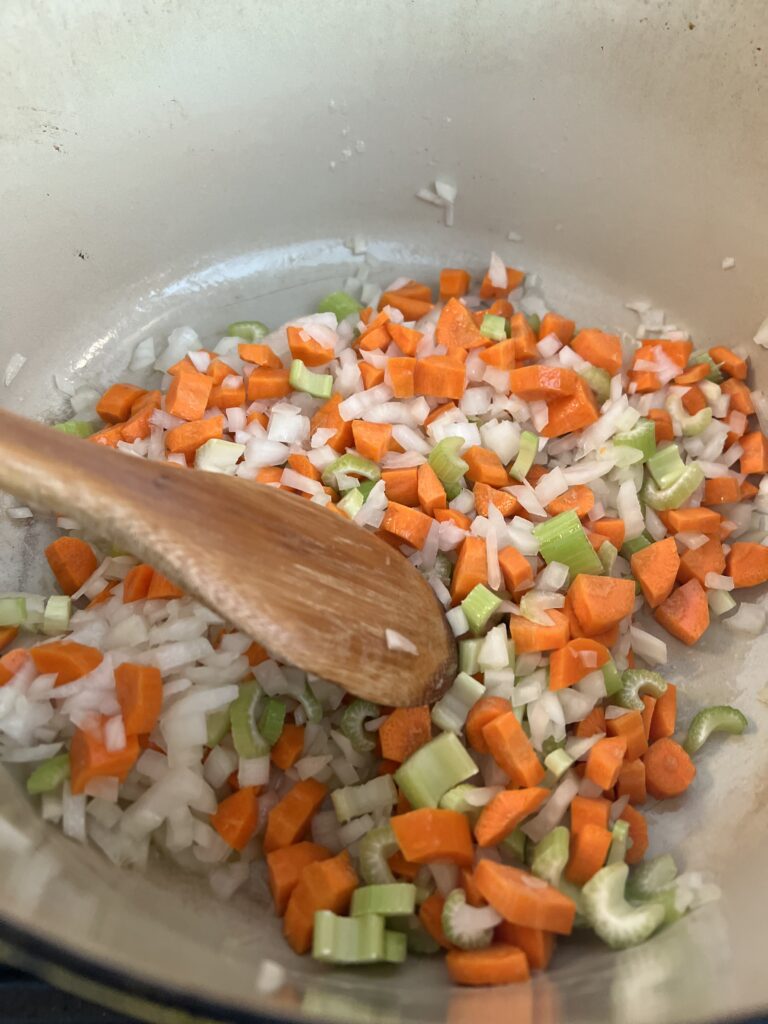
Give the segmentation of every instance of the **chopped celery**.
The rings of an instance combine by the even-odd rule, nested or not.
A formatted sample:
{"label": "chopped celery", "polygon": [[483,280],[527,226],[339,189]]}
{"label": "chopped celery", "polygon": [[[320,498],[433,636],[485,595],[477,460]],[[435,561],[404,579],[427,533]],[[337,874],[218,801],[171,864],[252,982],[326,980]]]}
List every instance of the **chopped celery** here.
{"label": "chopped celery", "polygon": [[537,435],[529,431],[523,431],[520,437],[519,448],[517,456],[514,462],[509,468],[509,474],[519,481],[523,481],[531,469],[538,451],[539,439]]}
{"label": "chopped celery", "polygon": [[698,350],[693,352],[688,362],[688,365],[697,365],[704,363],[708,365],[710,371],[707,376],[707,379],[715,383],[720,384],[724,379],[723,375],[718,365],[712,358],[706,350]]}
{"label": "chopped celery", "polygon": [[338,322],[342,321],[352,314],[358,312],[363,308],[359,302],[351,295],[343,291],[336,291],[326,296],[318,303],[317,310],[318,313],[332,312],[336,317]]}
{"label": "chopped celery", "polygon": [[211,438],[199,447],[195,453],[194,462],[195,468],[210,472],[216,472],[228,475],[235,475],[237,463],[245,450],[245,445],[217,438]]}
{"label": "chopped celery", "polygon": [[664,854],[643,863],[633,868],[626,886],[627,897],[634,900],[644,900],[671,884],[677,876],[677,867],[673,858],[670,854]]}
{"label": "chopped celery", "polygon": [[244,759],[254,759],[269,754],[270,746],[261,735],[256,724],[256,712],[262,693],[261,688],[257,682],[241,684],[239,695],[229,708],[229,712],[233,741],[237,754]]}
{"label": "chopped celery", "polygon": [[269,332],[269,328],[261,322],[253,320],[241,321],[230,324],[226,329],[226,337],[237,337],[249,342],[254,342],[266,336]]}
{"label": "chopped celery", "polygon": [[367,499],[376,482],[372,480],[362,480],[356,489],[360,491],[364,500]]}
{"label": "chopped celery", "polygon": [[320,374],[312,372],[301,359],[292,359],[289,375],[289,384],[294,390],[306,393],[314,397],[326,399],[331,396],[333,388],[333,376],[329,374]]}
{"label": "chopped celery", "polygon": [[360,887],[353,892],[351,905],[350,916],[355,917],[370,914],[377,914],[387,917],[409,915],[415,911],[415,885],[407,883],[390,883],[388,884],[376,884]]}
{"label": "chopped celery", "polygon": [[431,715],[433,723],[441,730],[460,733],[464,726],[469,710],[485,694],[485,687],[470,675],[460,672],[451,686],[443,695],[432,708]]}
{"label": "chopped celery", "polygon": [[594,393],[599,403],[604,403],[610,396],[610,376],[608,372],[602,368],[594,366],[589,366],[577,372],[585,380]]}
{"label": "chopped celery", "polygon": [[27,779],[26,784],[27,791],[30,795],[34,795],[51,792],[57,788],[70,777],[70,758],[69,753],[62,753],[52,757],[38,765]]}
{"label": "chopped celery", "polygon": [[477,674],[479,670],[478,656],[483,643],[483,638],[472,638],[460,640],[458,645],[459,651],[459,669],[461,673],[465,673],[471,676]]}
{"label": "chopped celery", "polygon": [[338,819],[341,824],[374,811],[387,811],[397,802],[398,796],[396,788],[390,775],[385,774],[360,785],[342,787],[331,792],[331,799]]}
{"label": "chopped celery", "polygon": [[405,937],[408,951],[420,955],[431,955],[439,952],[441,947],[424,928],[418,916],[412,915],[406,918],[394,918],[387,922],[389,931],[401,934]]}
{"label": "chopped celery", "polygon": [[69,434],[83,438],[88,437],[93,433],[94,427],[90,422],[80,421],[76,419],[72,419],[54,424],[53,429]]}
{"label": "chopped celery", "polygon": [[568,862],[569,856],[570,834],[568,829],[564,826],[557,826],[538,843],[534,846],[531,862],[531,871],[537,877],[556,887],[560,884],[562,874]]}
{"label": "chopped celery", "polygon": [[467,799],[467,795],[477,789],[473,784],[463,783],[453,787],[449,790],[440,798],[439,805],[441,809],[453,810],[468,815],[470,818],[479,814],[481,808],[471,803]]}
{"label": "chopped celery", "polygon": [[483,319],[480,327],[480,331],[483,336],[496,341],[502,341],[506,336],[506,322],[504,317],[486,313]]}
{"label": "chopped celery", "polygon": [[531,314],[526,314],[526,320],[536,336],[538,338],[540,330],[540,318],[538,314],[533,313]]}
{"label": "chopped celery", "polygon": [[308,681],[302,691],[294,695],[301,705],[307,720],[310,723],[317,724],[322,720],[323,714],[323,710]]}
{"label": "chopped celery", "polygon": [[230,724],[230,709],[225,707],[221,709],[208,713],[206,717],[207,729],[206,746],[212,749],[220,743],[229,730]]}
{"label": "chopped celery", "polygon": [[483,630],[501,603],[501,599],[484,585],[478,583],[461,603],[462,608],[473,633],[478,634]]}
{"label": "chopped celery", "polygon": [[477,908],[467,904],[464,889],[456,888],[449,894],[444,903],[442,911],[441,924],[447,938],[457,947],[465,950],[485,948],[490,945],[493,938],[494,920],[498,922],[498,915],[491,909],[489,922],[489,907]]}
{"label": "chopped celery", "polygon": [[338,478],[347,476],[362,477],[370,481],[375,482],[379,480],[381,475],[380,467],[374,462],[354,453],[348,453],[332,461],[324,470],[322,474],[322,480],[323,484],[342,490],[338,483]]}
{"label": "chopped celery", "polygon": [[678,508],[689,499],[704,480],[704,473],[698,463],[689,463],[674,483],[666,489],[655,487],[650,479],[647,480],[640,495],[641,499],[654,510],[661,511]]}
{"label": "chopped celery", "polygon": [[717,616],[721,616],[734,609],[737,603],[729,592],[721,590],[707,590],[707,599],[711,612]]}
{"label": "chopped celery", "polygon": [[520,827],[517,827],[504,838],[499,845],[502,853],[507,853],[520,863],[525,864],[528,847],[528,841],[527,837]]}
{"label": "chopped celery", "polygon": [[614,824],[612,830],[612,837],[606,864],[623,863],[626,857],[629,834],[629,824],[624,820],[619,819]]}
{"label": "chopped celery", "polygon": [[395,774],[395,781],[413,807],[437,807],[441,798],[448,790],[476,774],[479,769],[455,733],[446,732],[421,747],[402,764]]}
{"label": "chopped celery", "polygon": [[374,750],[376,745],[374,737],[370,734],[366,734],[363,727],[365,720],[379,717],[380,709],[372,702],[360,699],[356,699],[345,708],[340,723],[340,730],[347,738],[356,752],[365,753]]}
{"label": "chopped celery", "polygon": [[544,764],[548,771],[553,775],[558,781],[575,762],[563,749],[555,749],[544,758]]}
{"label": "chopped celery", "polygon": [[702,747],[713,732],[723,732],[735,735],[743,734],[748,725],[748,719],[737,709],[730,706],[713,706],[701,710],[695,715],[690,724],[684,744],[684,749],[690,754],[694,754]]}
{"label": "chopped celery", "polygon": [[613,704],[632,710],[643,711],[644,705],[641,699],[641,694],[659,698],[667,691],[667,684],[664,678],[659,673],[645,669],[625,669],[621,676],[621,688],[613,694]]}
{"label": "chopped celery", "polygon": [[[337,508],[352,520],[362,507],[365,500],[362,491],[360,487],[355,487],[347,492],[343,498],[337,504]],[[370,482],[372,487],[374,482]]]}
{"label": "chopped celery", "polygon": [[42,626],[42,632],[48,636],[58,635],[67,631],[69,626],[72,602],[71,597],[67,596],[56,595],[48,598],[45,607]]}
{"label": "chopped celery", "polygon": [[565,743],[565,739],[556,740],[553,736],[548,736],[543,740],[542,747],[542,753],[545,758],[555,751],[564,749]]}
{"label": "chopped celery", "polygon": [[625,540],[621,548],[621,554],[625,559],[629,561],[633,554],[649,546],[652,542],[650,538],[644,533],[637,537],[629,540]]}
{"label": "chopped celery", "polygon": [[[468,469],[468,464],[458,455],[465,443],[463,438],[450,436],[443,439],[432,449],[428,457],[428,462],[448,493],[449,487],[455,488]],[[451,501],[451,495],[447,494]]]}
{"label": "chopped celery", "polygon": [[389,930],[385,930],[384,937],[384,946],[383,961],[389,963],[401,963],[405,961],[407,954],[407,939],[406,935],[400,932]]}
{"label": "chopped celery", "polygon": [[265,742],[271,747],[278,741],[283,730],[287,710],[284,702],[278,699],[269,697],[259,719],[258,729]]}
{"label": "chopped celery", "polygon": [[603,572],[602,563],[589,541],[576,511],[571,509],[534,526],[533,533],[539,543],[540,553],[547,564],[555,561],[569,566],[571,578],[580,573],[599,575]]}
{"label": "chopped celery", "polygon": [[16,627],[24,624],[27,616],[27,603],[25,597],[5,597],[0,599],[0,627]]}
{"label": "chopped celery", "polygon": [[383,959],[384,951],[384,917],[373,914],[352,918],[341,917],[328,910],[315,911],[314,924],[312,957],[326,963],[343,964],[374,963]]}
{"label": "chopped celery", "polygon": [[622,949],[639,944],[651,936],[664,921],[666,911],[662,905],[651,903],[636,907],[631,906],[625,899],[624,893],[628,870],[626,863],[614,863],[600,869],[585,885],[582,891],[584,910],[590,924],[597,935],[612,949]]}
{"label": "chopped celery", "polygon": [[359,849],[359,860],[360,872],[364,881],[369,885],[379,885],[392,884],[396,881],[388,863],[388,858],[397,852],[398,846],[394,833],[389,824],[371,830],[361,839]]}
{"label": "chopped celery", "polygon": [[615,434],[612,439],[613,445],[626,446],[638,449],[643,454],[643,461],[647,460],[656,453],[655,424],[651,419],[640,418],[631,430]]}
{"label": "chopped celery", "polygon": [[713,411],[709,406],[694,414],[686,417],[681,420],[682,430],[684,437],[694,437],[704,432],[712,422],[713,416]]}
{"label": "chopped celery", "polygon": [[610,574],[618,555],[618,550],[607,538],[600,546],[597,553],[605,574]]}
{"label": "chopped celery", "polygon": [[658,450],[647,461],[647,467],[657,487],[664,490],[672,485],[681,475],[685,467],[677,445],[673,442]]}
{"label": "chopped celery", "polygon": [[622,679],[621,675],[616,667],[615,663],[612,658],[602,667],[602,671],[604,678],[606,692],[606,696],[610,697],[622,688]]}

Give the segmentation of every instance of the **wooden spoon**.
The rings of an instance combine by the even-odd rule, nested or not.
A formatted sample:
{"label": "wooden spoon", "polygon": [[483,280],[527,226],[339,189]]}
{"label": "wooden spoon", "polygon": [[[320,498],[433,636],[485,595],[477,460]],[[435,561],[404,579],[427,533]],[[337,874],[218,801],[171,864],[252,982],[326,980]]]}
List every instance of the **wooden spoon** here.
{"label": "wooden spoon", "polygon": [[[434,701],[456,673],[456,646],[433,590],[405,558],[380,539],[340,516],[285,491],[219,474],[186,471],[172,465],[134,457],[73,437],[0,409],[0,488],[31,504],[71,517],[88,533],[107,538],[164,573],[179,586],[265,646],[276,657],[343,686],[353,694],[387,706],[414,706]],[[418,655],[388,648],[384,630],[392,629],[415,644]]]}

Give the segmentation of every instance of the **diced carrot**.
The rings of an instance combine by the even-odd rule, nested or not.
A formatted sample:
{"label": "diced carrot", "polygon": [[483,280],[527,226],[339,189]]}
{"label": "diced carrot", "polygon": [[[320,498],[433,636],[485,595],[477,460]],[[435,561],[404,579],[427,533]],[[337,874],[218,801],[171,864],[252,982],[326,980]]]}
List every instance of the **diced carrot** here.
{"label": "diced carrot", "polygon": [[473,872],[469,869],[461,868],[459,874],[461,887],[464,889],[467,903],[471,906],[477,907],[486,906],[485,902],[474,881]]}
{"label": "diced carrot", "polygon": [[620,373],[622,365],[622,350],[618,335],[608,334],[595,328],[581,329],[571,343],[572,349],[585,360],[595,366],[605,370],[612,376]]}
{"label": "diced carrot", "polygon": [[542,365],[532,365],[510,370],[510,392],[525,401],[549,401],[573,395],[576,391],[580,377],[572,370],[567,368]]}
{"label": "diced carrot", "polygon": [[648,847],[648,828],[645,816],[630,804],[626,806],[619,817],[629,824],[629,837],[632,843],[626,854],[626,861],[630,866],[639,863],[643,858]]}
{"label": "diced carrot", "polygon": [[473,490],[475,505],[475,510],[478,515],[487,516],[489,505],[494,504],[506,519],[519,513],[521,506],[514,496],[504,491],[495,488],[486,483],[480,482],[475,482]]}
{"label": "diced carrot", "polygon": [[287,771],[299,758],[303,752],[305,728],[303,725],[297,725],[293,723],[285,723],[280,736],[269,752],[271,760],[281,771]]}
{"label": "diced carrot", "polygon": [[18,634],[18,627],[13,627],[9,626],[7,627],[0,627],[0,651],[1,651],[11,644]]}
{"label": "diced carrot", "polygon": [[575,885],[585,885],[604,864],[611,844],[611,832],[605,827],[594,824],[587,824],[574,834],[568,863],[565,869],[565,877]]}
{"label": "diced carrot", "polygon": [[689,415],[694,415],[703,409],[707,407],[707,402],[701,389],[698,385],[693,385],[682,396],[681,402],[684,409]]}
{"label": "diced carrot", "polygon": [[154,571],[151,566],[141,563],[129,571],[123,582],[123,603],[132,603],[136,601],[146,599],[151,582],[154,575]]}
{"label": "diced carrot", "polygon": [[641,714],[643,723],[643,727],[646,741],[650,742],[650,730],[656,703],[656,698],[644,694],[641,698],[644,708]]}
{"label": "diced carrot", "polygon": [[633,611],[635,596],[635,588],[632,580],[598,576],[580,573],[575,578],[568,592],[571,599],[573,610],[582,626],[592,634],[599,633],[617,624]]}
{"label": "diced carrot", "polygon": [[246,385],[242,381],[234,386],[215,385],[212,389],[208,402],[208,408],[215,408],[221,410],[237,407],[244,404],[246,400]]}
{"label": "diced carrot", "polygon": [[595,503],[594,493],[588,486],[579,484],[570,487],[547,505],[547,512],[552,516],[574,509],[581,520],[585,518],[593,508]]}
{"label": "diced carrot", "polygon": [[162,397],[162,393],[158,390],[149,390],[142,393],[135,398],[131,406],[130,412],[132,417],[141,411],[147,408],[154,409],[161,407]]}
{"label": "diced carrot", "polygon": [[686,790],[695,777],[696,769],[689,755],[681,746],[669,738],[662,738],[653,743],[644,757],[647,789],[652,796],[658,799],[666,799],[678,796]]}
{"label": "diced carrot", "polygon": [[418,911],[418,916],[425,930],[441,947],[449,951],[456,949],[444,932],[442,925],[442,916],[445,899],[439,892],[434,892],[423,901]]}
{"label": "diced carrot", "polygon": [[586,777],[604,790],[610,789],[615,785],[627,748],[626,738],[619,736],[599,740],[590,750],[587,758]]}
{"label": "diced carrot", "polygon": [[747,542],[736,542],[732,545],[726,561],[727,574],[733,578],[735,588],[755,586],[764,583],[768,578],[768,548],[759,543]]}
{"label": "diced carrot", "polygon": [[674,383],[678,386],[691,386],[698,383],[706,378],[710,372],[710,367],[708,363],[699,363],[688,368],[685,372],[674,379]]}
{"label": "diced carrot", "polygon": [[698,507],[696,508],[681,508],[659,513],[660,517],[666,526],[670,533],[688,532],[718,535],[722,518],[720,514],[709,508]]}
{"label": "diced carrot", "polygon": [[466,373],[463,365],[447,356],[436,355],[416,360],[414,375],[414,394],[422,396],[450,399],[460,399],[464,393],[466,382]]}
{"label": "diced carrot", "polygon": [[575,322],[554,312],[547,312],[541,320],[539,332],[539,339],[542,340],[549,335],[553,334],[560,340],[563,345],[569,344],[573,337],[575,329]]}
{"label": "diced carrot", "polygon": [[496,927],[494,938],[496,943],[507,944],[521,949],[525,955],[531,970],[546,970],[554,951],[555,945],[555,935],[542,929],[532,928],[516,925],[504,921]]}
{"label": "diced carrot", "polygon": [[486,696],[481,698],[471,707],[466,720],[465,729],[468,745],[477,752],[484,754],[489,753],[489,747],[483,735],[483,728],[490,722],[501,715],[508,713],[510,709],[509,701],[499,697]]}
{"label": "diced carrot", "polygon": [[552,625],[548,626],[537,624],[521,616],[511,615],[509,621],[510,635],[515,644],[516,653],[538,652],[555,650],[564,646],[570,638],[570,632],[568,618],[563,612],[555,609],[548,609],[547,613],[552,620]]}
{"label": "diced carrot", "polygon": [[740,460],[740,470],[742,474],[764,473],[768,472],[768,438],[758,430],[742,436],[739,443],[744,450]]}
{"label": "diced carrot", "polygon": [[390,341],[390,336],[387,328],[390,318],[387,312],[382,311],[374,318],[369,321],[365,329],[360,334],[357,341],[357,345],[361,352],[381,350],[387,347]]}
{"label": "diced carrot", "polygon": [[219,358],[213,358],[210,362],[205,374],[212,379],[214,387],[218,387],[227,377],[235,375],[233,369],[223,360]]}
{"label": "diced carrot", "polygon": [[680,559],[678,575],[681,582],[686,582],[695,578],[704,587],[706,575],[710,572],[722,574],[726,565],[726,560],[722,544],[717,537],[710,537],[706,543],[697,548],[685,550]]}
{"label": "diced carrot", "polygon": [[509,335],[514,347],[514,356],[516,363],[538,359],[537,338],[524,313],[516,313],[509,319]]}
{"label": "diced carrot", "polygon": [[247,396],[249,401],[285,397],[291,393],[291,387],[289,380],[289,369],[261,367],[252,371],[248,378],[247,385]]}
{"label": "diced carrot", "polygon": [[133,403],[145,393],[145,389],[140,388],[133,385],[117,383],[111,386],[102,396],[96,406],[96,412],[103,421],[112,424],[121,423],[129,418]]}
{"label": "diced carrot", "polygon": [[393,389],[394,397],[400,399],[413,397],[415,393],[414,388],[415,373],[417,360],[412,357],[404,356],[390,358],[387,363],[385,374],[385,379]]}
{"label": "diced carrot", "polygon": [[118,423],[91,434],[86,440],[91,443],[99,444],[103,446],[115,448],[118,442],[122,440],[122,435],[124,424]]}
{"label": "diced carrot", "polygon": [[400,469],[383,470],[382,476],[385,486],[385,492],[389,501],[415,508],[419,504],[418,493],[418,467],[413,466]]}
{"label": "diced carrot", "polygon": [[635,760],[643,756],[648,748],[643,721],[642,713],[637,710],[631,710],[617,718],[607,719],[606,724],[608,737],[622,737],[626,742],[625,756],[627,760]]}
{"label": "diced carrot", "polygon": [[431,310],[433,303],[429,286],[415,281],[411,281],[397,289],[384,292],[381,296],[379,302],[379,311],[388,305],[402,312],[406,321],[413,321],[419,319]]}
{"label": "diced carrot", "polygon": [[457,407],[454,402],[450,401],[440,405],[431,411],[424,421],[424,427],[428,426],[442,415],[449,411],[456,409]]}
{"label": "diced carrot", "polygon": [[425,543],[432,524],[432,519],[421,511],[390,500],[381,523],[382,528],[400,538],[414,548],[422,549]]}
{"label": "diced carrot", "polygon": [[484,539],[474,536],[467,536],[461,544],[456,564],[451,579],[451,596],[453,604],[457,604],[465,598],[477,584],[488,584],[486,547]]}
{"label": "diced carrot", "polygon": [[275,369],[281,369],[283,365],[281,360],[273,350],[268,345],[256,343],[242,342],[238,344],[238,354],[243,361],[254,364],[258,367],[263,367]]}
{"label": "diced carrot", "polygon": [[746,501],[750,500],[757,495],[759,488],[747,480],[741,482],[740,487],[740,501]]}
{"label": "diced carrot", "polygon": [[735,475],[731,477],[718,477],[705,480],[704,493],[702,500],[702,505],[713,506],[738,502],[740,498],[739,480]]}
{"label": "diced carrot", "polygon": [[576,638],[568,641],[565,646],[552,652],[550,658],[549,673],[549,689],[556,691],[575,684],[610,661],[610,653],[604,645],[590,638]]}
{"label": "diced carrot", "polygon": [[220,802],[215,812],[211,815],[210,823],[228,845],[236,851],[241,851],[255,834],[258,822],[258,799],[255,787],[249,786],[240,789]]}
{"label": "diced carrot", "polygon": [[498,287],[493,285],[488,274],[484,277],[480,287],[480,297],[484,299],[493,298],[506,298],[509,293],[521,285],[526,276],[524,272],[511,267],[506,267],[507,275],[507,282],[506,287]]}
{"label": "diced carrot", "polygon": [[720,369],[730,377],[740,381],[745,381],[747,374],[747,364],[745,360],[726,347],[718,346],[709,349],[709,357],[718,365]]}
{"label": "diced carrot", "polygon": [[646,772],[644,762],[640,759],[625,761],[621,767],[617,781],[617,797],[628,796],[631,804],[643,804],[646,799]]}
{"label": "diced carrot", "polygon": [[98,562],[92,547],[81,539],[70,536],[63,536],[54,541],[45,548],[45,554],[50,567],[60,587],[65,594],[72,595],[84,584],[97,568]]}
{"label": "diced carrot", "polygon": [[265,852],[291,845],[303,838],[314,814],[322,803],[328,792],[328,787],[312,778],[297,782],[268,814],[264,843]]}
{"label": "diced carrot", "polygon": [[305,841],[272,851],[266,855],[270,889],[275,906],[275,911],[278,916],[284,916],[290,896],[299,882],[303,869],[309,864],[329,859],[332,855],[327,848],[312,842]]}
{"label": "diced carrot", "polygon": [[598,413],[591,390],[586,382],[577,375],[577,381],[573,394],[551,401],[548,406],[548,422],[541,432],[543,436],[550,438],[562,436],[567,433],[582,429],[597,421]]}
{"label": "diced carrot", "polygon": [[611,648],[617,643],[619,636],[619,627],[618,623],[606,630],[595,632],[584,628],[574,611],[570,590],[565,595],[565,604],[562,610],[568,619],[571,638],[589,637],[601,643],[607,648]]}
{"label": "diced carrot", "polygon": [[674,734],[676,725],[676,699],[677,689],[675,685],[668,682],[666,691],[657,699],[652,718],[649,739],[651,743],[662,738],[670,737]]}
{"label": "diced carrot", "polygon": [[397,324],[389,320],[385,326],[390,337],[405,356],[415,356],[419,345],[423,337],[423,332],[407,327],[402,324]]}
{"label": "diced carrot", "polygon": [[409,708],[397,708],[390,713],[380,727],[378,734],[383,757],[394,762],[402,763],[431,739],[431,722],[429,706],[418,706]]}
{"label": "diced carrot", "polygon": [[509,546],[500,551],[498,557],[499,564],[506,588],[512,593],[516,591],[526,582],[533,579],[533,570],[530,561],[513,547]]}
{"label": "diced carrot", "polygon": [[633,576],[640,584],[644,597],[651,608],[656,608],[668,597],[673,588],[681,562],[674,539],[670,537],[651,544],[631,556],[631,568]]}
{"label": "diced carrot", "polygon": [[114,671],[116,695],[121,709],[126,735],[148,734],[154,729],[160,714],[163,698],[163,686],[161,673],[153,666],[130,663],[122,663]]}
{"label": "diced carrot", "polygon": [[578,737],[583,738],[587,738],[599,733],[606,733],[606,722],[604,709],[600,707],[596,707],[581,721],[577,723],[574,728],[574,734]]}
{"label": "diced carrot", "polygon": [[693,350],[693,343],[689,341],[673,341],[665,339],[655,339],[645,342],[636,352],[634,362],[640,362],[655,361],[655,350],[660,349],[671,360],[679,366],[681,370],[685,368]]}
{"label": "diced carrot", "polygon": [[504,790],[499,793],[483,808],[474,828],[476,841],[480,847],[496,846],[526,818],[533,814],[551,794],[550,790],[540,787],[528,787],[515,790]]}
{"label": "diced carrot", "polygon": [[8,652],[0,657],[0,686],[3,686],[10,681],[17,672],[26,665],[30,658],[29,650],[23,648],[17,648]]}
{"label": "diced carrot", "polygon": [[209,440],[222,438],[223,434],[224,420],[223,416],[212,416],[212,417],[194,422],[186,422],[167,431],[165,439],[167,450],[173,453],[181,453],[185,455],[191,455],[203,444]]}
{"label": "diced carrot", "polygon": [[343,420],[337,408],[343,399],[341,395],[335,394],[313,416],[311,422],[311,433],[319,429],[333,429],[337,432],[325,442],[335,450],[341,452],[353,445],[352,422]]}
{"label": "diced carrot", "polygon": [[429,463],[424,463],[418,467],[417,485],[419,502],[422,511],[427,515],[432,516],[437,508],[447,508],[447,498],[445,489]]}
{"label": "diced carrot", "polygon": [[454,509],[441,509],[437,508],[433,514],[435,519],[439,522],[450,522],[457,526],[464,531],[468,531],[471,525],[470,518]]}
{"label": "diced carrot", "polygon": [[754,414],[754,406],[749,389],[744,383],[736,379],[730,378],[721,384],[721,391],[730,396],[730,408],[747,416]]}
{"label": "diced carrot", "polygon": [[102,652],[92,647],[74,641],[53,641],[31,648],[29,652],[39,675],[56,674],[55,686],[61,686],[81,678],[91,672],[100,665],[103,660]]}
{"label": "diced carrot", "polygon": [[456,298],[450,298],[441,312],[435,328],[435,340],[437,344],[442,345],[449,349],[455,346],[466,348],[484,347],[488,342],[472,318],[470,311]]}
{"label": "diced carrot", "polygon": [[498,456],[493,450],[477,445],[469,447],[464,453],[462,457],[467,464],[466,478],[473,483],[482,483],[497,488],[507,486],[509,482],[509,477],[505,468]]}
{"label": "diced carrot", "polygon": [[693,645],[709,627],[710,618],[706,593],[697,579],[691,579],[672,593],[654,612],[655,618],[667,631],[687,645]]}
{"label": "diced carrot", "polygon": [[327,909],[341,915],[348,910],[352,894],[358,884],[358,879],[345,849],[335,857],[311,862],[302,867],[298,882],[289,895],[283,923],[284,934],[291,948],[298,954],[306,953],[311,947],[315,913],[319,910]]}
{"label": "diced carrot", "polygon": [[188,421],[198,420],[204,415],[213,385],[213,380],[207,375],[194,371],[190,371],[173,377],[165,400],[165,409],[169,414]]}
{"label": "diced carrot", "polygon": [[[387,863],[395,876],[412,882],[417,876],[421,867],[406,860],[399,849],[396,853],[389,857]],[[407,813],[402,811],[398,808],[398,813]]]}
{"label": "diced carrot", "polygon": [[173,599],[184,597],[184,592],[163,575],[154,570],[146,595],[148,600]]}
{"label": "diced carrot", "polygon": [[469,868],[473,862],[473,845],[467,817],[457,811],[429,808],[421,808],[391,818],[390,823],[399,847],[405,858],[412,863],[424,864],[439,860],[445,861]]}
{"label": "diced carrot", "polygon": [[306,455],[296,452],[289,454],[287,462],[289,468],[316,481],[321,481],[321,473],[312,463]]}
{"label": "diced carrot", "polygon": [[292,358],[302,360],[306,366],[311,367],[323,366],[335,358],[333,349],[322,345],[310,336],[303,328],[289,325],[286,329],[287,339]]}
{"label": "diced carrot", "polygon": [[440,300],[444,302],[452,298],[458,299],[466,295],[469,289],[471,279],[469,273],[463,269],[457,269],[445,268],[440,272],[439,285],[439,292]]}
{"label": "diced carrot", "polygon": [[269,419],[266,413],[256,411],[247,413],[246,419],[247,425],[256,422],[266,430],[269,424]]}
{"label": "diced carrot", "polygon": [[571,934],[576,909],[573,901],[553,887],[523,870],[482,858],[475,867],[475,880],[479,890],[490,905],[506,920],[514,924],[541,929],[559,934]]}
{"label": "diced carrot", "polygon": [[591,825],[607,828],[609,820],[611,805],[610,801],[603,797],[590,798],[578,795],[573,800],[570,805],[571,825],[571,831],[574,835],[586,826]]}
{"label": "diced carrot", "polygon": [[625,526],[623,520],[612,518],[603,518],[590,524],[591,530],[605,537],[618,549],[623,545],[625,536]]}
{"label": "diced carrot", "polygon": [[515,946],[504,944],[496,944],[487,948],[471,950],[452,949],[446,955],[446,964],[451,980],[457,984],[472,986],[505,985],[527,981],[530,975],[528,961],[523,950]]}
{"label": "diced carrot", "polygon": [[515,365],[515,343],[513,339],[509,338],[498,342],[489,346],[480,352],[480,356],[481,360],[491,367],[502,370],[512,370]]}
{"label": "diced carrot", "polygon": [[82,794],[90,781],[99,777],[117,777],[120,781],[124,781],[138,757],[140,748],[135,736],[127,736],[125,748],[117,751],[108,751],[102,736],[103,722],[98,729],[90,730],[76,729],[70,744],[70,778],[71,790],[74,795]]}
{"label": "diced carrot", "polygon": [[499,766],[504,770],[514,784],[523,787],[537,786],[543,779],[545,774],[544,769],[529,739],[512,711],[509,711],[486,722],[482,729],[483,738],[491,755]]}
{"label": "diced carrot", "polygon": [[376,367],[368,363],[361,361],[358,365],[365,389],[369,389],[384,382],[384,369]]}
{"label": "diced carrot", "polygon": [[160,407],[159,400],[156,405],[147,405],[132,414],[130,418],[121,426],[121,440],[129,444],[141,439],[149,437],[151,432],[151,426],[150,421],[156,409]]}
{"label": "diced carrot", "polygon": [[675,436],[670,413],[666,410],[662,409],[651,409],[648,414],[648,418],[654,422],[655,428],[655,440],[657,444],[666,441],[673,441]]}

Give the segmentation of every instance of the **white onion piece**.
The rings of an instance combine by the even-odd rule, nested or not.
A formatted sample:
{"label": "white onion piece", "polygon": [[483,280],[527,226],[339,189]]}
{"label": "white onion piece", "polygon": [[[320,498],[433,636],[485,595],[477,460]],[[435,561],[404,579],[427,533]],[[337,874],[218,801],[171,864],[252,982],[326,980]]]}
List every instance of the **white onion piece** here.
{"label": "white onion piece", "polygon": [[742,603],[731,617],[724,620],[726,627],[733,631],[745,633],[749,635],[756,635],[762,632],[765,626],[766,614],[763,609],[753,604]]}
{"label": "white onion piece", "polygon": [[540,812],[533,818],[521,826],[523,832],[532,842],[539,842],[554,828],[562,821],[572,801],[579,791],[579,780],[575,772],[568,771]]}
{"label": "white onion piece", "polygon": [[667,664],[667,644],[660,638],[636,626],[631,626],[629,632],[632,648],[637,655],[651,664]]}

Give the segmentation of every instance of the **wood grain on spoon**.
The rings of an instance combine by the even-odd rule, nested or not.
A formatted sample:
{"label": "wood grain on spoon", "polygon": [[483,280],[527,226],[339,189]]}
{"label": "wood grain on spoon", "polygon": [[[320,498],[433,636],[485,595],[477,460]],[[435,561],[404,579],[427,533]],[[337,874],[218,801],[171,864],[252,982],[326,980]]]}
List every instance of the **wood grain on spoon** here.
{"label": "wood grain on spoon", "polygon": [[[456,646],[432,589],[404,557],[368,531],[300,497],[270,487],[217,474],[190,471],[116,452],[0,410],[0,488],[29,503],[74,518],[86,532],[111,540],[164,573],[186,591],[264,645],[276,657],[345,687],[349,692],[383,705],[408,706],[432,702],[452,680],[456,671]],[[384,630],[393,629],[415,644],[418,655],[388,649]]]}

